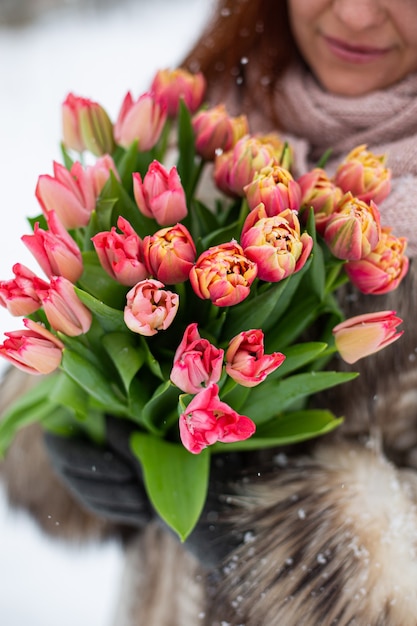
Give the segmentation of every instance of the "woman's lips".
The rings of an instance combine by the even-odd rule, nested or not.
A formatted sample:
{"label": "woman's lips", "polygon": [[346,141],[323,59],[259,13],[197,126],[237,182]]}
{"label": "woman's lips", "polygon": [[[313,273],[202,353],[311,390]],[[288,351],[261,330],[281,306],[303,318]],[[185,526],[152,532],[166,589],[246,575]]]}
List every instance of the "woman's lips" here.
{"label": "woman's lips", "polygon": [[347,62],[360,64],[367,63],[377,60],[389,52],[390,48],[377,48],[366,46],[356,45],[328,36],[323,36],[325,42],[332,53],[340,59]]}

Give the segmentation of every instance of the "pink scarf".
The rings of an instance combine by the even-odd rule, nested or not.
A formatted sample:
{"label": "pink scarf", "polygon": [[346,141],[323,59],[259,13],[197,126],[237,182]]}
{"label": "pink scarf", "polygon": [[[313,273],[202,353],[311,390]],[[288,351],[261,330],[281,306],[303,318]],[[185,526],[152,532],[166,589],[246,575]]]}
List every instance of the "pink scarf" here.
{"label": "pink scarf", "polygon": [[[288,71],[278,85],[274,101],[274,107],[294,147],[296,156],[296,173],[300,174],[314,166],[329,147],[333,149],[332,155],[326,167],[331,172],[341,160],[355,145],[366,144],[376,154],[387,153],[387,163],[392,172],[393,180],[391,195],[379,206],[383,225],[391,226],[395,235],[408,237],[408,256],[417,255],[417,74],[411,75],[391,88],[360,97],[351,98],[334,95],[324,91],[309,72],[303,68],[297,67]],[[253,122],[259,127],[259,118]]]}

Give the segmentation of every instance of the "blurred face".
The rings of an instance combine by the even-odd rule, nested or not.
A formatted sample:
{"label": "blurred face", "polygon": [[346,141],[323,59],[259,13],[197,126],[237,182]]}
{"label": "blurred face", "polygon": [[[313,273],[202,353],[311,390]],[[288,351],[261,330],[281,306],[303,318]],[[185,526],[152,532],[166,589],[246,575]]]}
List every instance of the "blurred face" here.
{"label": "blurred face", "polygon": [[395,83],[410,73],[417,71],[417,0],[288,0],[291,26],[295,40],[303,57],[324,88],[333,93],[348,96],[359,96]]}

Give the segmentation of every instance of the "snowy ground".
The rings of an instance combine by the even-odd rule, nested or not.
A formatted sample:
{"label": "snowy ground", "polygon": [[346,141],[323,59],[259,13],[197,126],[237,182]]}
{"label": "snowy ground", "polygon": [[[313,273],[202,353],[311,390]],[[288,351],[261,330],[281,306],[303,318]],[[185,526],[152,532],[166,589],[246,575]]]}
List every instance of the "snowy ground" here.
{"label": "snowy ground", "polygon": [[[19,261],[38,271],[20,240],[21,235],[28,230],[25,218],[40,213],[34,194],[37,177],[43,173],[51,173],[52,159],[59,159],[60,121],[60,105],[69,91],[102,102],[113,120],[127,89],[137,96],[146,89],[155,71],[160,68],[175,66],[194,39],[210,10],[211,0],[138,0],[122,2],[115,7],[101,12],[60,10],[25,28],[13,30],[0,27],[0,136],[1,140],[0,167],[2,227],[0,231],[0,279],[12,278],[11,266]],[[42,536],[24,514],[9,511],[0,490],[0,625],[7,626],[108,626],[114,608],[121,568],[121,555],[116,545],[76,548],[58,544]],[[22,327],[20,321],[12,318],[0,307],[0,342],[4,331]],[[0,376],[6,363],[0,362]]]}

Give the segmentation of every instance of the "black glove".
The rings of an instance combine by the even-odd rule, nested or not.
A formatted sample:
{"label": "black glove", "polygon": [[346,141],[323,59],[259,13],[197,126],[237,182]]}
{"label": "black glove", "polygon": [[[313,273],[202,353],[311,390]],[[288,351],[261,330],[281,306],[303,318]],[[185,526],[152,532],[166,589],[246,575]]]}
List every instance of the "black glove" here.
{"label": "black glove", "polygon": [[141,467],[129,450],[129,438],[134,427],[125,420],[109,417],[106,421],[106,435],[107,443],[105,447],[100,447],[81,437],[76,438],[62,437],[49,433],[45,434],[46,447],[54,469],[78,501],[95,514],[117,523],[138,528],[144,527],[154,514],[143,485]]}
{"label": "black glove", "polygon": [[[54,469],[77,499],[81,503],[96,515],[125,526],[143,528],[155,515],[143,485],[141,465],[134,457],[129,447],[129,438],[135,427],[125,420],[110,417],[106,419],[107,446],[99,447],[87,439],[62,437],[47,433],[45,437],[46,446]],[[232,483],[240,474],[243,462],[243,454],[233,453],[213,456],[207,500],[198,523],[185,543],[185,547],[199,559],[203,566],[210,568],[216,567],[243,538],[231,528],[228,518],[229,505],[228,496],[233,490]]]}

